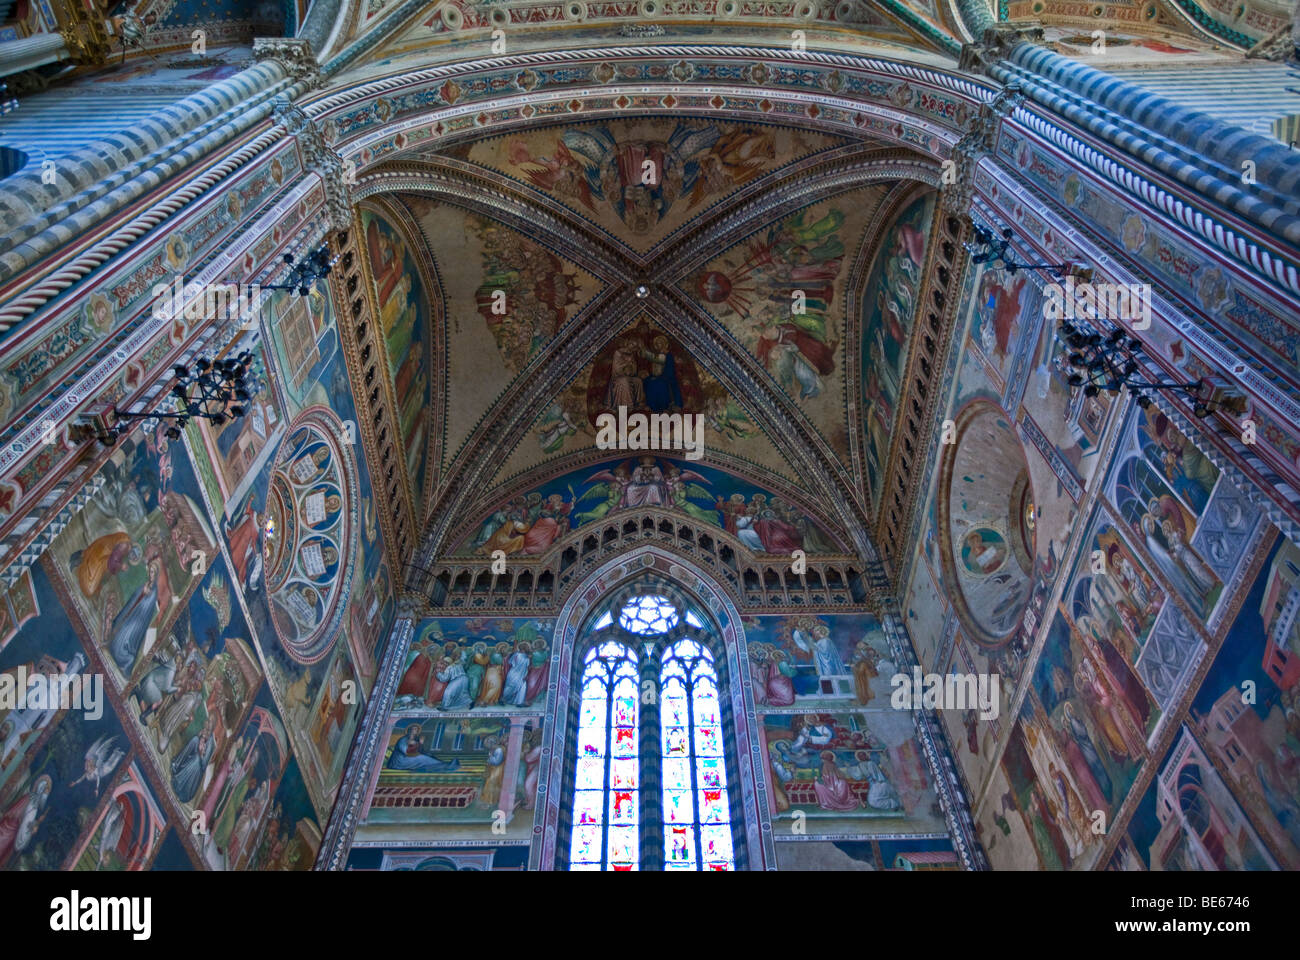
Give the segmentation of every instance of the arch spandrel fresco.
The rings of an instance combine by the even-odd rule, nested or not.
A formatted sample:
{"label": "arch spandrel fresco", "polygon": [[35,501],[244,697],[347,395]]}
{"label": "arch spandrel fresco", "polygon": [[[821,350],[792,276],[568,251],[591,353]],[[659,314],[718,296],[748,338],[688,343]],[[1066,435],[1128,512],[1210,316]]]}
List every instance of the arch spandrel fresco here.
{"label": "arch spandrel fresco", "polygon": [[459,557],[486,557],[500,549],[508,556],[532,557],[545,555],[557,541],[586,526],[621,520],[649,509],[680,515],[686,521],[726,531],[752,553],[786,556],[801,548],[806,553],[836,554],[844,550],[843,541],[795,499],[703,462],[663,455],[656,451],[640,451],[629,456],[598,460],[541,482],[507,488],[497,497],[492,511],[460,525],[468,528],[450,554]]}

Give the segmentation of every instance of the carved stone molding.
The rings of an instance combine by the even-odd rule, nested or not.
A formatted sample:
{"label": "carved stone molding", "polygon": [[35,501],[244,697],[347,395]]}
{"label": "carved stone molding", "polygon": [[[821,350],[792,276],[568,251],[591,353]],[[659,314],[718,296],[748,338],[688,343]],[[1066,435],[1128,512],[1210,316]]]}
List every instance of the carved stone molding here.
{"label": "carved stone molding", "polygon": [[971,224],[967,218],[952,215],[941,206],[935,212],[930,231],[930,240],[908,355],[906,380],[900,398],[896,426],[881,488],[875,540],[883,554],[886,568],[893,583],[902,583],[897,573],[906,563],[907,532],[913,514],[923,500],[930,473],[924,467],[929,442],[926,432],[927,424],[937,426],[942,413],[943,358],[953,337],[964,274],[969,265],[969,254],[964,245]]}
{"label": "carved stone molding", "polygon": [[327,213],[333,231],[346,231],[352,224],[352,200],[348,183],[347,166],[338,153],[328,146],[319,126],[312,122],[303,110],[291,102],[287,95],[281,94],[273,102],[273,115],[275,122],[283,126],[288,133],[296,138],[301,149],[305,168],[319,174],[325,186]]}
{"label": "carved stone molding", "polygon": [[1024,99],[1018,84],[1011,83],[998,93],[994,99],[983,104],[968,125],[968,131],[955,146],[950,159],[954,162],[951,182],[946,183],[942,195],[943,211],[950,214],[964,215],[968,212],[974,191],[974,174],[981,158],[994,152],[1002,121],[1013,113]]}

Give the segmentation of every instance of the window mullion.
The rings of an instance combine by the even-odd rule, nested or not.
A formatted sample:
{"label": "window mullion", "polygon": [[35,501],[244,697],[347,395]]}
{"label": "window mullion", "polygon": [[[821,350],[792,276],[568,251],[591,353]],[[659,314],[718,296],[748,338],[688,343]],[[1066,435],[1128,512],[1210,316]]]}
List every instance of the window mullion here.
{"label": "window mullion", "polygon": [[[641,751],[639,769],[641,779],[637,796],[643,801],[641,807],[640,836],[642,842],[643,864],[658,863],[662,870],[666,860],[665,824],[666,817],[663,805],[662,732],[662,715],[659,702],[663,695],[662,685],[656,669],[656,660],[662,660],[640,647],[645,658],[641,678],[643,684],[647,671],[654,685],[655,697],[650,705],[643,704],[638,690],[641,727],[640,744],[652,743],[652,749]],[[647,849],[644,841],[649,836],[653,849]],[[649,815],[652,808],[657,808],[657,816],[653,818]],[[646,786],[652,783],[655,789],[649,791]],[[652,799],[655,794],[659,798],[656,805]],[[656,775],[652,777],[648,775],[653,768]],[[649,723],[652,712],[654,723]],[[647,706],[653,709],[640,709]]]}
{"label": "window mullion", "polygon": [[694,717],[694,662],[686,670],[686,692],[688,727],[689,758],[694,816],[693,837],[696,855],[697,871],[703,871],[702,844],[702,829],[701,802],[698,779],[695,741],[696,729]]}
{"label": "window mullion", "polygon": [[615,664],[606,663],[607,678],[606,683],[606,705],[605,746],[603,787],[601,799],[602,806],[601,868],[603,872],[609,869],[608,845],[610,830],[610,815],[612,756],[612,732],[615,720],[613,702],[615,685],[614,680]]}

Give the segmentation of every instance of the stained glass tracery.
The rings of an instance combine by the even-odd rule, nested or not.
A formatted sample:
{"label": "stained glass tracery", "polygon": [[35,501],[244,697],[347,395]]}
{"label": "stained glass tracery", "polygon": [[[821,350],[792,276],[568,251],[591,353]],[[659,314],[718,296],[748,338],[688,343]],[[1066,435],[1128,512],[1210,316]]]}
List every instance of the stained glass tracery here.
{"label": "stained glass tracery", "polygon": [[668,599],[661,596],[642,595],[631,599],[624,605],[619,615],[620,625],[630,632],[646,636],[663,634],[674,627],[680,618],[676,608]]}

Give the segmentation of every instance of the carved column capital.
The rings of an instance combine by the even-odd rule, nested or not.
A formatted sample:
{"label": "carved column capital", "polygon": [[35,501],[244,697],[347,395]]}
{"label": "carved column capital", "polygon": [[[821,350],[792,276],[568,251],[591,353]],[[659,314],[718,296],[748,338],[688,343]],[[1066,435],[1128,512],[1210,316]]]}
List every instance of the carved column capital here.
{"label": "carved column capital", "polygon": [[259,37],[254,39],[252,50],[254,59],[259,62],[270,59],[278,60],[293,78],[301,82],[307,82],[313,89],[324,84],[324,78],[308,40],[295,38],[273,38]]}
{"label": "carved column capital", "polygon": [[959,60],[959,69],[987,75],[990,67],[1008,58],[1012,50],[1021,42],[1040,43],[1044,40],[1044,29],[1038,24],[1017,24],[1001,23],[986,28],[981,39],[965,44],[962,48]]}

